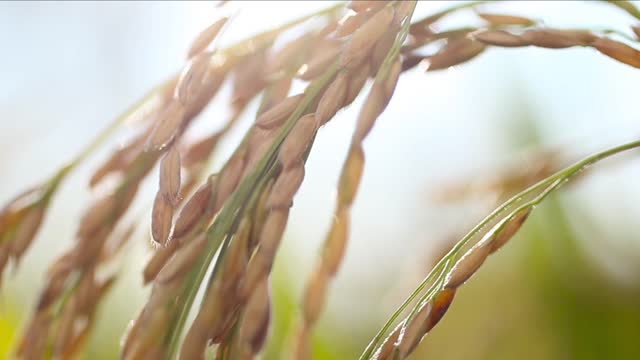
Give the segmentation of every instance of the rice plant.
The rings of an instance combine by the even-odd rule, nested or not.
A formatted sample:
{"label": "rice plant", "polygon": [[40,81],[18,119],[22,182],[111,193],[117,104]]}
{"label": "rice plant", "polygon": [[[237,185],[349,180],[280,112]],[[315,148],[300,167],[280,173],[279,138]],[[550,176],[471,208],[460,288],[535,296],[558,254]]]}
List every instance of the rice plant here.
{"label": "rice plant", "polygon": [[[332,219],[306,285],[290,346],[280,354],[281,358],[312,359],[311,338],[348,247],[352,209],[366,168],[365,141],[401,85],[404,73],[421,69],[429,73],[470,62],[492,48],[538,47],[552,50],[582,46],[623,65],[640,69],[640,25],[627,29],[550,28],[538,19],[492,12],[494,1],[461,2],[424,18],[414,17],[418,1],[353,1],[326,5],[323,9],[221,49],[215,40],[233,29],[233,18],[221,17],[195,37],[188,50],[183,68],[137,101],[73,159],[53,175],[9,201],[0,213],[0,273],[17,266],[36,238],[44,218],[60,216],[48,211],[62,183],[122,126],[135,120],[128,142],[93,167],[88,187],[101,190],[78,221],[73,246],[52,261],[35,307],[11,357],[28,359],[81,357],[94,325],[98,306],[121,275],[118,262],[137,228],[146,222],[125,218],[134,200],[149,203],[150,233],[155,247],[141,275],[151,292],[121,340],[121,359],[252,359],[260,356],[268,342],[273,315],[272,270],[295,197],[305,177],[305,166],[323,127],[359,97],[363,99],[340,174]],[[541,202],[595,164],[614,155],[640,147],[637,139],[600,151],[565,167],[547,156],[541,171],[504,180],[519,190],[464,236],[437,262],[422,282],[363,348],[359,359],[407,359],[425,337],[443,318],[460,288],[521,229]],[[193,141],[182,136],[196,122],[211,120],[200,116],[225,84],[231,84],[232,95],[227,104],[231,114],[222,127]],[[212,173],[209,164],[219,145],[254,101],[260,102],[253,123],[219,171]],[[450,15],[462,12],[473,14],[480,25],[442,29],[437,25]],[[640,24],[640,11],[628,1],[601,1],[598,6],[617,8]],[[157,177],[154,199],[139,199],[138,191],[148,177]],[[277,42],[285,32],[297,28],[302,34],[282,45]],[[304,83],[304,90],[296,94],[294,83]]]}

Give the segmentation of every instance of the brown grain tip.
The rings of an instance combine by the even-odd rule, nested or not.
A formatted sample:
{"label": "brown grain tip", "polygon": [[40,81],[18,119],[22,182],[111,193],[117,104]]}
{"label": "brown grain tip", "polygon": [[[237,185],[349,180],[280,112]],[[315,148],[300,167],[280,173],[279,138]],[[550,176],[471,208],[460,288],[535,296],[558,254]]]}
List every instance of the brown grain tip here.
{"label": "brown grain tip", "polygon": [[478,41],[482,42],[486,44],[499,46],[504,47],[520,47],[529,45],[528,41],[524,40],[522,37],[509,32],[504,30],[479,30],[471,33],[469,36]]}
{"label": "brown grain tip", "polygon": [[402,72],[408,71],[418,65],[424,58],[422,55],[410,53],[410,54],[405,55],[403,58],[402,68]]}
{"label": "brown grain tip", "polygon": [[361,180],[364,167],[364,152],[361,147],[354,147],[350,149],[348,158],[344,166],[339,182],[339,190],[338,199],[341,204],[351,204],[354,200]]}
{"label": "brown grain tip", "polygon": [[419,343],[425,334],[428,332],[427,327],[428,320],[431,315],[433,308],[433,303],[430,301],[420,306],[419,310],[407,325],[404,332],[398,340],[397,346],[400,359],[403,359],[412,352]]}
{"label": "brown grain tip", "polygon": [[371,53],[369,61],[371,68],[372,73],[377,72],[387,55],[389,51],[393,45],[397,37],[398,29],[394,27],[392,27],[386,31],[382,37],[378,40]]}
{"label": "brown grain tip", "polygon": [[406,358],[416,347],[424,336],[431,331],[436,324],[440,321],[448,309],[455,295],[455,289],[444,289],[435,295],[434,299],[422,305],[416,314],[411,323],[407,325],[404,336],[399,345],[400,360]]}
{"label": "brown grain tip", "polygon": [[302,164],[289,169],[280,174],[274,184],[269,198],[267,203],[269,208],[276,209],[287,208],[291,206],[293,197],[303,181],[305,172]]}
{"label": "brown grain tip", "polygon": [[328,274],[332,276],[336,274],[342,261],[346,249],[350,220],[350,213],[348,208],[341,208],[337,213],[332,224],[330,231],[325,242],[324,250],[322,255],[323,267],[325,267]]}
{"label": "brown grain tip", "polygon": [[614,59],[631,66],[638,68],[640,68],[640,51],[628,45],[608,38],[599,38],[592,43],[592,46],[602,53]]}
{"label": "brown grain tip", "polygon": [[514,25],[529,26],[535,24],[535,21],[531,19],[525,17],[510,15],[495,14],[478,12],[477,15],[484,20],[489,23],[496,26]]}
{"label": "brown grain tip", "polygon": [[181,167],[180,154],[177,146],[172,146],[162,159],[160,165],[159,188],[159,192],[173,205],[177,204],[179,200],[179,196],[181,179]]}
{"label": "brown grain tip", "polygon": [[225,24],[229,19],[225,17],[218,20],[208,27],[203,30],[194,40],[188,52],[187,58],[190,58],[199,53],[203,52],[216,38]]}
{"label": "brown grain tip", "polygon": [[203,77],[200,84],[193,90],[193,95],[186,106],[185,118],[190,121],[200,113],[217,93],[227,74],[226,69],[216,68],[210,68]]}
{"label": "brown grain tip", "polygon": [[433,300],[433,307],[427,320],[426,332],[429,332],[440,321],[447,311],[453,300],[457,289],[452,289],[444,289],[437,294]]}
{"label": "brown grain tip", "polygon": [[480,243],[471,248],[459,259],[451,270],[446,276],[444,288],[457,288],[469,279],[480,267],[490,253],[491,249]]}
{"label": "brown grain tip", "polygon": [[243,341],[249,344],[251,349],[254,354],[258,353],[264,343],[268,330],[270,315],[270,299],[268,285],[268,279],[264,278],[256,287],[246,306],[246,310],[241,323],[239,331],[240,337]]}
{"label": "brown grain tip", "polygon": [[327,122],[343,107],[348,87],[349,77],[346,72],[340,72],[329,86],[320,99],[315,115],[316,119],[320,125],[324,125]]}
{"label": "brown grain tip", "polygon": [[255,122],[258,127],[265,129],[270,129],[279,126],[293,112],[300,102],[304,98],[304,94],[300,94],[288,97],[257,117]]}
{"label": "brown grain tip", "polygon": [[158,243],[164,245],[168,240],[170,235],[173,215],[173,207],[167,198],[160,192],[158,192],[155,198],[152,211],[151,230],[153,240]]}
{"label": "brown grain tip", "polygon": [[12,253],[15,259],[18,260],[31,243],[40,228],[46,211],[45,206],[40,205],[30,208],[16,228],[12,239],[10,243]]}
{"label": "brown grain tip", "polygon": [[528,217],[531,212],[532,208],[528,207],[530,208],[523,209],[518,212],[511,217],[506,219],[506,223],[500,232],[496,233],[487,245],[490,247],[490,252],[492,253],[496,251],[502,247],[517,233],[524,223]]}
{"label": "brown grain tip", "polygon": [[211,176],[189,199],[181,210],[176,220],[173,237],[180,237],[187,233],[197,222],[204,214],[212,194],[212,180]]}
{"label": "brown grain tip", "polygon": [[177,99],[187,108],[197,99],[204,80],[210,66],[212,54],[210,53],[199,53],[188,61],[187,65],[183,70],[179,77],[174,96]]}
{"label": "brown grain tip", "polygon": [[356,143],[362,142],[371,130],[376,120],[384,110],[388,102],[388,98],[383,83],[375,81],[368,94],[364,104],[362,107],[358,116],[356,127],[353,137],[353,141]]}
{"label": "brown grain tip", "polygon": [[363,63],[360,67],[351,72],[350,81],[348,86],[348,90],[345,99],[344,104],[345,106],[349,105],[357,98],[369,77],[371,66],[368,61],[367,63]]}
{"label": "brown grain tip", "polygon": [[171,143],[181,129],[185,116],[185,107],[178,101],[170,101],[165,108],[159,115],[148,141],[146,148],[147,151],[161,150]]}
{"label": "brown grain tip", "polygon": [[390,6],[386,6],[379,11],[354,32],[343,53],[340,59],[340,64],[342,67],[353,68],[359,65],[382,35],[386,32],[394,17],[394,8]]}
{"label": "brown grain tip", "polygon": [[477,56],[483,52],[485,48],[484,43],[467,38],[459,38],[457,39],[449,40],[446,46],[442,48],[434,55],[428,58],[428,71],[443,69],[463,63]]}
{"label": "brown grain tip", "polygon": [[400,322],[382,343],[376,352],[374,353],[373,358],[376,360],[391,360],[393,352],[395,348],[396,342],[399,338],[404,322]]}
{"label": "brown grain tip", "polygon": [[522,39],[535,46],[554,49],[571,47],[581,45],[585,45],[596,39],[589,31],[551,29],[535,29],[526,31],[521,35]]}
{"label": "brown grain tip", "polygon": [[308,324],[314,324],[319,317],[322,309],[326,300],[326,294],[329,274],[325,271],[323,267],[320,267],[315,270],[310,279],[303,300],[303,308],[305,320]]}
{"label": "brown grain tip", "polygon": [[307,114],[299,119],[296,123],[287,137],[283,142],[279,151],[278,158],[280,162],[285,170],[289,169],[301,163],[303,154],[305,150],[310,144],[315,134],[318,124],[314,114]]}

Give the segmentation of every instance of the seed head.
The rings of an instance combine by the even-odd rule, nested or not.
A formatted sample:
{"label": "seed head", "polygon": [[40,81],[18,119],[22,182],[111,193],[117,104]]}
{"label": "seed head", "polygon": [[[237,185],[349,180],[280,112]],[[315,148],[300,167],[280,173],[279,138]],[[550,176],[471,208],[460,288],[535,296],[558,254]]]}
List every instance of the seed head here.
{"label": "seed head", "polygon": [[211,25],[203,30],[194,40],[188,52],[187,58],[191,58],[200,53],[204,51],[216,38],[229,19],[225,17],[220,19],[216,21]]}

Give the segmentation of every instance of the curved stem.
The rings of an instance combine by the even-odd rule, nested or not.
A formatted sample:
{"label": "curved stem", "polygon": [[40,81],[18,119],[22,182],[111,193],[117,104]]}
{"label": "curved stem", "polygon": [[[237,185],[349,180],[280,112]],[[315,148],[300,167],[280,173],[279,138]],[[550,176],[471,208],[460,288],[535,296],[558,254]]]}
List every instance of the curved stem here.
{"label": "curved stem", "polygon": [[509,216],[514,213],[525,208],[537,205],[541,202],[551,193],[560,187],[573,177],[590,166],[604,159],[619,153],[632,149],[640,147],[640,139],[602,151],[587,157],[533,185],[522,192],[512,197],[495,210],[477,225],[464,237],[436,264],[433,269],[410,296],[405,300],[384,325],[367,347],[360,358],[361,360],[368,359],[384,335],[401,314],[434,279],[436,274],[440,274],[443,268],[446,269],[451,260],[457,255],[468,242],[478,234],[501,214],[519,202],[525,197],[544,188],[540,194],[535,198],[512,211]]}

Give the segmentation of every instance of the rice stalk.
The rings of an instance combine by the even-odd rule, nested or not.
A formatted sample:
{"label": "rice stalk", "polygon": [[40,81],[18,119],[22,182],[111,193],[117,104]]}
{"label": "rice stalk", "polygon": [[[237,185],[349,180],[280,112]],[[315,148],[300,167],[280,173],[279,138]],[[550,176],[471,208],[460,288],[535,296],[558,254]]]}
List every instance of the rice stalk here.
{"label": "rice stalk", "polygon": [[[256,164],[257,170],[253,169],[239,184],[235,191],[232,185],[241,179],[238,175],[242,173],[246,156],[250,156],[247,141],[243,143],[220,173],[215,187],[213,200],[208,203],[221,211],[206,232],[207,248],[201,258],[194,262],[192,271],[179,279],[162,284],[156,278],[150,301],[128,334],[123,351],[123,358],[136,358],[149,350],[166,348],[170,357],[177,355],[179,347],[180,336],[186,315],[191,306],[195,294],[210,262],[221,244],[221,252],[218,256],[217,268],[225,256],[224,252],[227,248],[228,242],[225,238],[233,235],[238,212],[243,213],[254,189],[258,188],[267,180],[261,175],[274,169],[270,164],[278,148],[303,110],[307,107],[323,84],[319,83],[309,87],[305,97],[285,123],[281,125],[284,129],[276,133],[276,138],[262,159]],[[143,323],[155,322],[163,336],[153,335],[153,339],[137,330]],[[173,327],[168,329],[165,312],[174,316]],[[180,293],[179,288],[185,289],[186,296],[177,298],[177,302],[170,300]],[[216,275],[215,270],[210,279],[210,284]],[[174,256],[179,256],[182,249],[178,249]],[[220,194],[224,195],[220,200],[216,199]],[[221,200],[228,196],[229,200]]]}
{"label": "rice stalk", "polygon": [[[398,54],[408,32],[412,13],[416,3],[409,2],[408,10],[395,21],[403,27],[392,33],[395,38],[393,45],[388,51],[358,118],[356,128],[353,135],[349,152],[343,166],[338,188],[337,206],[331,226],[324,244],[324,249],[306,288],[302,305],[303,317],[296,336],[294,354],[294,359],[311,359],[310,346],[311,330],[320,315],[326,296],[329,281],[337,272],[345,252],[348,235],[350,208],[355,198],[363,171],[364,157],[363,141],[390,100],[396,85],[401,68],[401,63]],[[333,116],[344,100],[345,92],[333,91],[334,97],[330,97],[325,101],[321,101],[316,115],[322,124],[325,117]],[[379,21],[385,28],[394,18],[394,7],[388,5],[377,14],[385,14],[381,19],[376,19],[377,15],[371,16],[370,22]],[[369,31],[366,23],[355,32],[351,41],[363,41],[355,35],[364,34],[360,31]],[[339,75],[332,85],[339,89],[343,81]],[[365,46],[359,45],[358,49],[370,49],[374,44]],[[340,63],[347,69],[352,60]],[[383,34],[373,33],[372,37],[381,38]],[[328,110],[322,112],[323,106]],[[392,20],[386,20],[389,16]]]}
{"label": "rice stalk", "polygon": [[[47,319],[47,327],[51,326],[53,321],[57,322],[60,315],[62,324],[70,324],[78,319],[82,314],[73,311],[74,306],[73,297],[79,283],[93,272],[99,264],[91,261],[101,252],[109,237],[110,230],[124,213],[135,194],[139,183],[149,171],[159,157],[180,135],[191,121],[215,93],[220,83],[220,79],[214,79],[214,87],[206,87],[207,74],[218,70],[209,70],[209,54],[190,62],[178,79],[175,92],[173,96],[175,100],[170,99],[150,130],[145,146],[123,172],[125,176],[112,193],[99,201],[86,212],[78,233],[78,242],[74,248],[60,259],[67,264],[57,267],[62,270],[50,274],[49,284],[43,292],[37,310],[37,314],[50,314],[35,316],[25,335],[25,339],[32,338],[35,332],[41,334],[45,327],[39,319]],[[161,189],[154,206],[156,217],[154,233],[158,238],[167,238],[171,222],[171,203],[165,196],[168,191],[176,196],[175,175],[173,181],[162,181]],[[74,342],[69,341],[68,331],[56,331],[56,337],[59,344],[56,348],[56,354],[63,354],[70,345],[77,347]],[[19,348],[19,354],[28,358],[38,357],[41,353],[30,351],[27,355]],[[230,67],[236,62],[238,58],[231,58],[221,66]],[[172,168],[174,175],[178,167],[173,163]],[[45,342],[39,351],[45,351]],[[59,310],[52,308],[56,303]],[[72,329],[71,325],[67,325],[66,329]],[[264,41],[270,41],[274,35]]]}
{"label": "rice stalk", "polygon": [[[321,315],[332,279],[336,276],[347,248],[351,211],[363,173],[365,157],[363,143],[391,99],[401,73],[423,62],[429,72],[468,62],[491,47],[515,47],[532,46],[553,49],[589,47],[620,62],[640,68],[640,52],[633,45],[637,40],[625,35],[626,42],[615,40],[621,33],[614,29],[553,29],[525,17],[480,11],[476,8],[490,1],[462,3],[411,23],[416,1],[351,1],[351,13],[337,21],[345,4],[335,5],[256,36],[224,50],[213,45],[228,21],[220,18],[196,37],[189,49],[185,67],[141,101],[50,180],[15,199],[0,212],[0,272],[8,262],[17,263],[30,244],[45,217],[49,202],[64,177],[96,148],[122,121],[139,120],[138,132],[95,170],[88,184],[92,187],[104,184],[107,177],[119,176],[114,186],[87,208],[79,224],[74,246],[54,262],[48,271],[47,282],[17,354],[28,359],[49,356],[68,358],[78,355],[89,333],[100,300],[116,280],[116,275],[98,276],[104,266],[126,246],[131,231],[116,232],[143,179],[159,163],[158,188],[151,211],[151,235],[159,245],[144,269],[144,283],[152,283],[151,296],[123,339],[122,359],[170,358],[202,358],[210,345],[217,345],[218,359],[256,358],[267,339],[271,317],[270,275],[294,199],[304,179],[306,163],[319,129],[357,97],[370,77],[375,77],[358,117],[338,184],[337,204],[332,223],[302,299],[302,316],[296,329],[293,358],[310,359],[312,330]],[[595,155],[551,175],[505,203],[453,247],[370,343],[360,359],[403,359],[410,355],[426,334],[443,318],[459,287],[476,273],[489,256],[506,244],[521,227],[535,206],[585,167],[613,154],[640,146],[635,141]],[[182,135],[228,79],[232,77],[231,114],[223,128],[188,144]],[[252,127],[218,173],[207,174],[208,164],[221,138],[231,129],[251,100],[262,93],[263,97]],[[276,50],[272,45],[282,32],[320,14],[328,19],[324,26],[310,30]],[[461,10],[474,10],[483,25],[439,31],[438,26],[442,18]],[[520,185],[547,175],[559,165],[553,164],[537,173],[502,180]],[[185,324],[199,288],[205,293],[191,324]],[[610,2],[638,19],[638,10],[630,2]],[[301,94],[289,94],[294,78],[309,82]],[[421,48],[436,44],[436,52],[421,55]],[[505,183],[493,184],[504,191]]]}
{"label": "rice stalk", "polygon": [[[389,346],[382,339],[395,321],[399,318],[412,303],[416,303],[409,314],[401,322],[400,334],[393,344],[395,358],[402,359],[409,355],[422,338],[432,329],[443,316],[452,300],[456,289],[476,272],[487,256],[506,244],[521,227],[532,210],[550,194],[580,174],[587,167],[616,154],[640,147],[640,141],[633,141],[592,155],[556,173],[515,195],[495,210],[475,227],[455,245],[447,255],[441,259],[418,287],[396,311],[373,339],[359,359],[384,359],[375,355],[381,353],[381,349]],[[481,240],[470,246],[471,242],[489,227],[489,229]],[[405,336],[408,327],[418,327],[421,331],[411,332]],[[434,307],[437,311],[427,310],[428,306]],[[465,248],[471,248],[465,253]]]}

